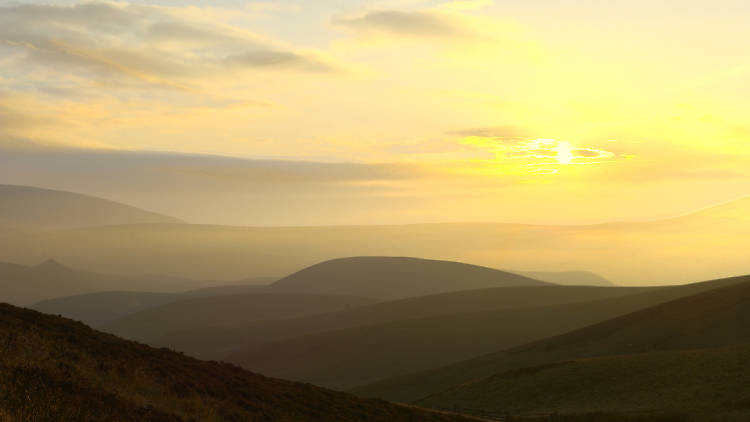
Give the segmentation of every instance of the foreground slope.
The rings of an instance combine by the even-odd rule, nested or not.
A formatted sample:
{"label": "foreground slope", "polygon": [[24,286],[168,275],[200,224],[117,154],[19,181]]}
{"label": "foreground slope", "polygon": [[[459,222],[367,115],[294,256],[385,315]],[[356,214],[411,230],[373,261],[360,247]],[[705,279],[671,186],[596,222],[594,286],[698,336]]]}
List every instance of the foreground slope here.
{"label": "foreground slope", "polygon": [[45,420],[88,422],[93,421],[328,421],[461,421],[465,418],[399,406],[376,400],[362,400],[346,394],[256,375],[228,364],[199,361],[165,349],[155,349],[99,332],[69,320],[11,306],[0,303],[0,392],[0,420],[16,421]]}
{"label": "foreground slope", "polygon": [[25,229],[38,230],[121,224],[160,223],[184,223],[179,219],[143,210],[127,205],[95,197],[69,192],[25,186],[7,185],[0,185],[0,226],[7,226]]}
{"label": "foreground slope", "polygon": [[456,262],[402,257],[353,257],[336,259],[316,264],[284,278],[268,286],[268,291],[325,294],[344,294],[387,299],[396,299],[463,290],[507,286],[528,286],[549,284],[534,279],[494,269]]}
{"label": "foreground slope", "polygon": [[750,341],[750,276],[746,276],[656,290],[628,297],[611,299],[608,305],[614,307],[616,301],[634,301],[651,305],[629,310],[630,313],[558,336],[499,352],[456,363],[437,369],[396,377],[356,388],[358,394],[402,401],[413,401],[460,384],[509,370],[584,357],[728,346]]}
{"label": "foreground slope", "polygon": [[442,409],[448,409],[486,416],[516,415],[521,416],[552,414],[575,415],[581,420],[588,414],[588,420],[593,420],[593,414],[601,413],[597,420],[624,420],[623,415],[633,417],[640,414],[640,421],[663,420],[747,420],[750,416],[750,384],[746,381],[750,376],[750,345],[732,347],[626,355],[573,360],[507,371],[479,381],[470,383],[418,401],[419,405]]}

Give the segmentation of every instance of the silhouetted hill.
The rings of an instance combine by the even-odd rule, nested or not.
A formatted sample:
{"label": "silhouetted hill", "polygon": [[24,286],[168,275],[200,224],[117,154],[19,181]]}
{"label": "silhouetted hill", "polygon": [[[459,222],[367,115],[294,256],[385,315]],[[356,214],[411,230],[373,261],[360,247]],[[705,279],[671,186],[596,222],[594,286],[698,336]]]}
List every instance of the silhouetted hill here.
{"label": "silhouetted hill", "polygon": [[[200,288],[179,293],[166,293],[123,291],[107,291],[68,296],[45,300],[34,304],[28,307],[45,313],[59,315],[76,320],[95,327],[112,322],[131,314],[170,303],[201,297],[224,296],[260,292],[264,289],[264,284],[239,284],[237,285],[225,285]],[[267,283],[278,279],[277,278],[268,278],[249,279],[243,282]]]}
{"label": "silhouetted hill", "polygon": [[29,266],[7,263],[0,263],[0,301],[16,304],[29,304],[41,299],[87,292],[94,290],[93,280],[87,277],[83,277],[75,271],[64,266],[54,261],[45,261],[44,263],[34,266]]}
{"label": "silhouetted hill", "polygon": [[489,268],[456,262],[400,257],[353,257],[336,259],[316,264],[284,278],[268,286],[268,291],[325,294],[344,294],[387,299],[396,299],[463,290],[505,286],[542,285],[547,283],[522,276]]}
{"label": "silhouetted hill", "polygon": [[678,292],[682,294],[678,299],[647,308],[554,337],[432,370],[389,379],[355,389],[358,393],[367,396],[387,397],[396,400],[412,401],[467,382],[510,370],[567,360],[599,356],[727,346],[750,342],[750,276],[746,276],[686,286],[679,286],[624,298],[629,299],[658,294]]}
{"label": "silhouetted hill", "polygon": [[615,286],[616,284],[597,274],[587,271],[575,271],[553,272],[529,271],[509,271],[511,272],[535,279],[561,285],[588,286],[603,286],[608,287]]}
{"label": "silhouetted hill", "polygon": [[[171,347],[199,357],[212,358],[225,358],[228,354],[251,349],[263,344],[288,338],[361,326],[376,326],[396,321],[417,320],[433,317],[491,311],[526,308],[587,301],[638,293],[652,288],[612,288],[545,285],[541,286],[516,286],[453,292],[390,301],[333,312],[290,319],[248,324],[235,327],[212,327],[208,329],[198,329],[186,325],[183,330],[167,333],[153,345]],[[417,336],[409,342],[419,341]]]}
{"label": "silhouetted hill", "polygon": [[33,266],[20,265],[0,262],[0,300],[17,305],[29,305],[43,300],[103,291],[119,290],[136,291],[142,290],[160,292],[167,292],[180,291],[205,285],[210,282],[190,280],[153,275],[149,276],[128,277],[88,272],[68,267],[54,260],[47,260],[41,264]]}
{"label": "silhouetted hill", "polygon": [[184,223],[179,219],[143,210],[127,205],[95,197],[69,192],[25,186],[5,185],[0,185],[0,225],[33,230],[53,229],[117,224],[154,223]]}
{"label": "silhouetted hill", "polygon": [[38,421],[45,420],[86,422],[91,421],[260,421],[459,421],[465,418],[386,403],[382,401],[358,399],[350,395],[286,381],[271,379],[250,373],[229,364],[199,361],[165,349],[155,349],[92,330],[84,325],[62,318],[0,304],[0,393],[0,419],[11,421]]}
{"label": "silhouetted hill", "polygon": [[193,296],[219,296],[236,294],[262,292],[268,285],[278,280],[280,277],[255,277],[253,278],[245,279],[236,284],[229,284],[216,286],[206,287],[185,292],[187,294]]}
{"label": "silhouetted hill", "polygon": [[314,314],[325,313],[375,303],[376,299],[339,295],[251,293],[225,296],[196,298],[168,304],[128,315],[102,327],[104,330],[126,338],[152,344],[159,344],[167,333],[188,330],[212,330],[218,327],[228,327]]}
{"label": "silhouetted hill", "polygon": [[188,295],[172,293],[133,292],[109,291],[70,296],[46,300],[33,304],[30,308],[44,313],[63,316],[96,327],[116,320],[130,314],[169,303],[189,299]]}
{"label": "silhouetted hill", "polygon": [[532,415],[539,419],[541,415],[556,413],[559,420],[583,420],[616,421],[620,420],[707,421],[746,420],[750,415],[750,385],[746,381],[750,376],[750,345],[726,348],[650,353],[573,360],[511,370],[434,395],[418,401],[418,405],[441,409],[450,409],[483,416],[513,415],[518,419]]}

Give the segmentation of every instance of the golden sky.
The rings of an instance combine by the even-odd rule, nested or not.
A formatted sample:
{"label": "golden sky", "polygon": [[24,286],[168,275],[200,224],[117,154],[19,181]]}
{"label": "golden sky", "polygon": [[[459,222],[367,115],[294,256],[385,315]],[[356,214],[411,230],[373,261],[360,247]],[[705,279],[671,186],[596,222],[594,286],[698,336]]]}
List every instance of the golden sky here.
{"label": "golden sky", "polygon": [[[750,194],[750,5],[741,0],[697,0],[605,2],[596,0],[460,1],[155,1],[122,2],[0,2],[0,144],[3,156],[0,183],[34,184],[101,195],[202,222],[237,224],[322,224],[380,222],[487,221],[573,223],[664,218]],[[222,207],[199,204],[232,196]],[[317,197],[327,204],[298,208]]]}

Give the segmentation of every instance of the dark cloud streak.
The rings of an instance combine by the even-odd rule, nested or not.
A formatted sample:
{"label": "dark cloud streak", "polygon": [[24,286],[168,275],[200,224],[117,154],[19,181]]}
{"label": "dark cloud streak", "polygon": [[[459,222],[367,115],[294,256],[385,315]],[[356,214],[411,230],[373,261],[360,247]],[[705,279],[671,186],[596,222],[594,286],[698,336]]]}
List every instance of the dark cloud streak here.
{"label": "dark cloud streak", "polygon": [[379,10],[369,12],[357,17],[339,17],[332,20],[334,24],[340,26],[362,31],[374,31],[391,32],[406,35],[429,37],[448,37],[462,35],[462,31],[447,18],[439,14],[430,12],[416,11]]}

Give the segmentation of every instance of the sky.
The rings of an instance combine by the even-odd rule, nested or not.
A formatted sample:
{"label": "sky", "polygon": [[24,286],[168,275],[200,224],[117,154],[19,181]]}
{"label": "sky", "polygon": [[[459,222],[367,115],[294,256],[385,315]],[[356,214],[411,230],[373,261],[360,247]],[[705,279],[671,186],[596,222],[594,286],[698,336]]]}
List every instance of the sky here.
{"label": "sky", "polygon": [[734,0],[634,0],[622,3],[587,0],[524,0],[389,1],[339,0],[255,2],[241,0],[96,2],[61,1],[23,2],[0,0],[0,183],[26,184],[98,195],[202,223],[257,225],[376,224],[464,221],[570,224],[666,218],[750,195],[750,31],[750,4]]}

